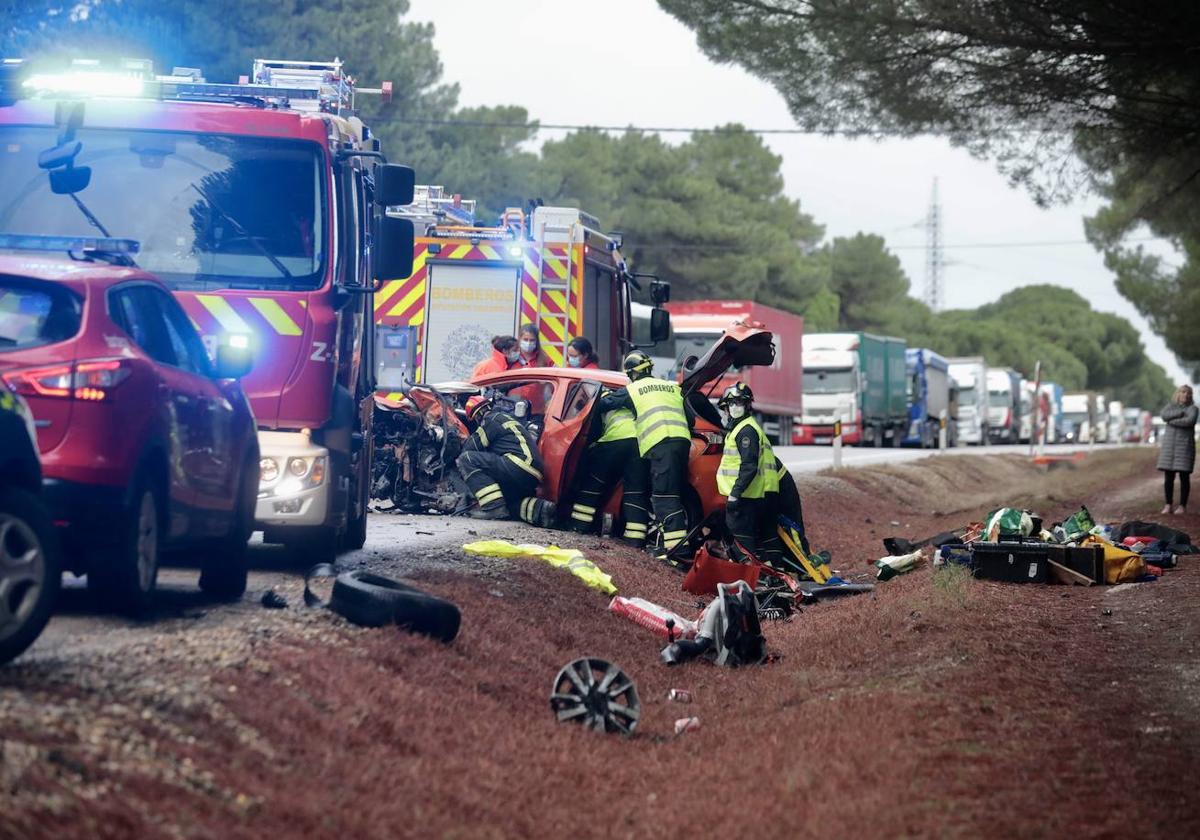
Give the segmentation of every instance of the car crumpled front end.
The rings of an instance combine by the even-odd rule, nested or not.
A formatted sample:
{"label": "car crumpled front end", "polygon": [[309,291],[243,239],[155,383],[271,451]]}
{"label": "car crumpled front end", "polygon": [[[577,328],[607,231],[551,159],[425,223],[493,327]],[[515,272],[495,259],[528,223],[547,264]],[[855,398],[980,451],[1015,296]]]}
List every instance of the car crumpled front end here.
{"label": "car crumpled front end", "polygon": [[383,503],[378,509],[389,512],[452,514],[466,510],[472,504],[472,496],[454,464],[469,433],[447,396],[430,387],[414,387],[404,396],[397,398],[376,396],[373,433],[374,453],[371,490],[372,499]]}

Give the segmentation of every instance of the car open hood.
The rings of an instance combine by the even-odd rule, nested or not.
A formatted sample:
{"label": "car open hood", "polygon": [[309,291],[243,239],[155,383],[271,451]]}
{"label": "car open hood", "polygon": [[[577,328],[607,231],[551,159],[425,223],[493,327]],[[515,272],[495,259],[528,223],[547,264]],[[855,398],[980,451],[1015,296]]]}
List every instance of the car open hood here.
{"label": "car open hood", "polygon": [[683,376],[680,383],[685,394],[689,394],[705,387],[723,375],[733,366],[771,365],[775,357],[773,335],[769,330],[742,322],[737,322],[729,327],[707,352],[698,359],[691,358],[684,361]]}

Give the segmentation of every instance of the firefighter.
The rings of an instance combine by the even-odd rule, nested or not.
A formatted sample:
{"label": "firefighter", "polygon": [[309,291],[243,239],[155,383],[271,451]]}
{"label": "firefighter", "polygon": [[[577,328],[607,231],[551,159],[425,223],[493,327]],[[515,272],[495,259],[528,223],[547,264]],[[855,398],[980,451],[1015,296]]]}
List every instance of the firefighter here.
{"label": "firefighter", "polygon": [[777,559],[780,553],[780,543],[776,532],[779,501],[779,470],[781,465],[776,458],[764,432],[752,414],[753,394],[747,384],[737,382],[725,390],[717,404],[725,414],[728,431],[717,476],[717,490],[727,497],[726,523],[732,538],[731,557],[741,562],[753,559],[769,562]]}
{"label": "firefighter", "polygon": [[532,323],[527,323],[520,329],[519,352],[518,363],[524,367],[549,367],[549,362],[541,350],[538,327]]}
{"label": "firefighter", "polygon": [[602,414],[602,435],[585,452],[579,472],[583,477],[577,490],[572,512],[571,529],[581,533],[592,532],[596,516],[619,478],[622,483],[621,513],[624,523],[621,540],[638,548],[645,547],[649,518],[647,494],[649,476],[648,463],[639,456],[636,422],[632,411],[626,407]]}
{"label": "firefighter", "polygon": [[633,351],[624,358],[623,367],[631,381],[629,385],[602,396],[599,405],[601,413],[626,409],[634,415],[639,455],[648,462],[653,512],[662,530],[664,558],[681,544],[687,535],[687,519],[682,496],[686,480],[691,441],[690,419],[680,387],[675,383],[653,377],[651,359],[642,351]]}
{"label": "firefighter", "polygon": [[551,502],[536,497],[536,492],[543,476],[543,464],[532,432],[512,413],[497,407],[493,398],[478,396],[468,402],[467,417],[478,425],[476,430],[467,440],[456,462],[459,470],[480,507],[469,514],[475,518],[490,519],[516,518],[541,527],[553,527],[556,507]]}
{"label": "firefighter", "polygon": [[592,343],[585,337],[580,336],[574,339],[568,344],[566,354],[566,363],[568,367],[580,369],[599,369],[599,357],[594,351]]}
{"label": "firefighter", "polygon": [[508,336],[495,336],[492,340],[492,352],[490,356],[477,364],[472,372],[471,379],[492,373],[502,372],[517,366],[520,361],[520,356],[517,339],[509,334]]}

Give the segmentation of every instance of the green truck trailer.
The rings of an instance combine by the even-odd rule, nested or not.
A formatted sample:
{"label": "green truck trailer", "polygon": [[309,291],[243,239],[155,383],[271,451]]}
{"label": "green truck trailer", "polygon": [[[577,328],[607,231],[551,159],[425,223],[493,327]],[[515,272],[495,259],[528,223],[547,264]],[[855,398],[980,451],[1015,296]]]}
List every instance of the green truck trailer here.
{"label": "green truck trailer", "polygon": [[902,339],[857,332],[808,334],[802,338],[804,391],[802,420],[796,435],[796,444],[829,443],[832,439],[835,423],[840,421],[844,443],[880,446],[899,446],[906,432],[908,416],[906,342]]}

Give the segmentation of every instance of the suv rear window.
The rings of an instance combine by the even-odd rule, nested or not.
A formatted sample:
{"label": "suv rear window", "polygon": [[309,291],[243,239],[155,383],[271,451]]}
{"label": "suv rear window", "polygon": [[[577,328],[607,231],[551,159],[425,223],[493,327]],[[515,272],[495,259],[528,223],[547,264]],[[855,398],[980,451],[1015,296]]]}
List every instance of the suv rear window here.
{"label": "suv rear window", "polygon": [[64,341],[77,334],[81,325],[81,303],[75,294],[66,289],[46,282],[16,277],[0,276],[0,351],[33,347]]}

